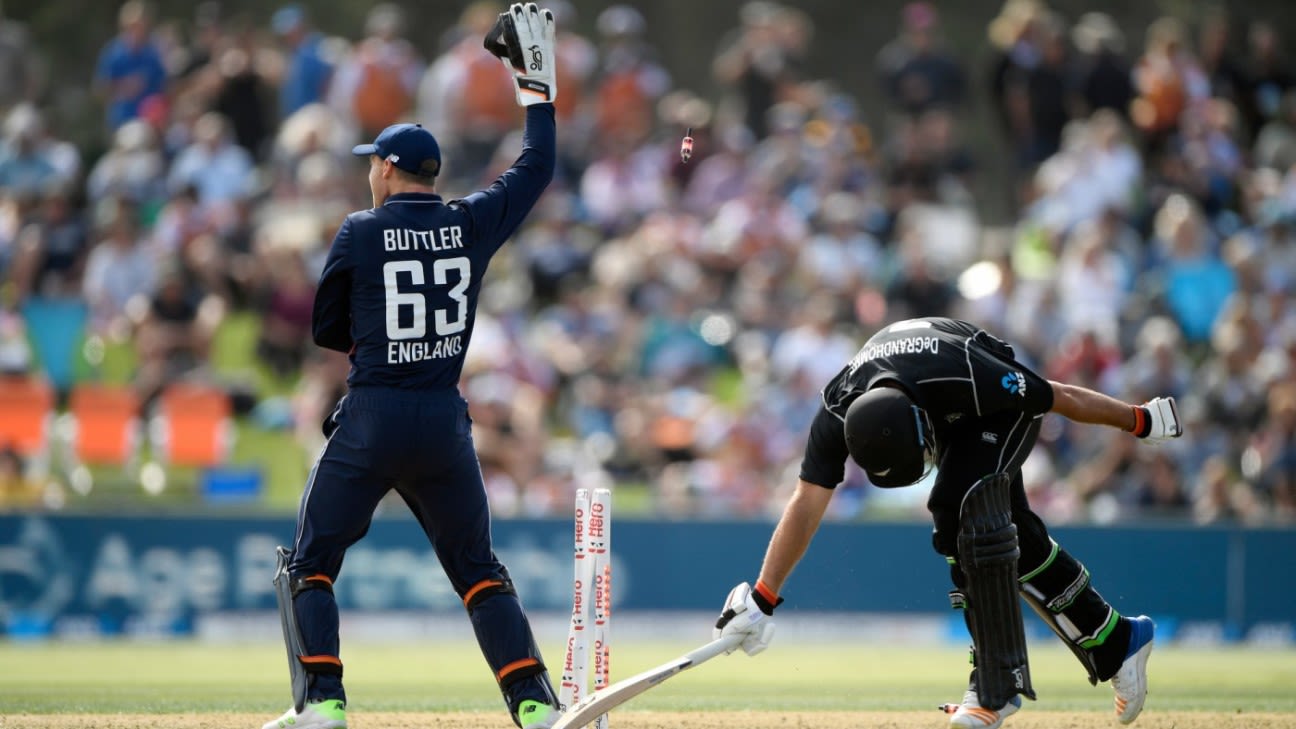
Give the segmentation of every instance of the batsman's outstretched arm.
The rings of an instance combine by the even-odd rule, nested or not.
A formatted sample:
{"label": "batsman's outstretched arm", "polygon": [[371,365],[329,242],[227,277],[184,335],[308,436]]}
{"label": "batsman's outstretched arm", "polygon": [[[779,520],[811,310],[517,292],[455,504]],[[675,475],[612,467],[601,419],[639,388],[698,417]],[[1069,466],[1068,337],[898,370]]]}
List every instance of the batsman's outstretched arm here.
{"label": "batsman's outstretched arm", "polygon": [[1159,397],[1140,405],[1133,405],[1112,397],[1081,386],[1050,381],[1053,394],[1052,411],[1075,422],[1104,425],[1119,428],[1142,438],[1161,440],[1179,437],[1183,432],[1174,397]]}
{"label": "batsman's outstretched arm", "polygon": [[755,587],[744,581],[730,591],[712,635],[717,639],[733,636],[742,638],[725,652],[731,652],[740,646],[748,655],[755,655],[767,648],[776,629],[772,617],[774,610],[783,600],[778,595],[778,591],[794,567],[805,553],[823,517],[832,491],[801,479],[775,530],[763,562],[759,578]]}
{"label": "batsman's outstretched arm", "polygon": [[798,478],[796,490],[786,506],[769,543],[759,575],[758,585],[777,595],[794,567],[805,554],[823,518],[834,491]]}

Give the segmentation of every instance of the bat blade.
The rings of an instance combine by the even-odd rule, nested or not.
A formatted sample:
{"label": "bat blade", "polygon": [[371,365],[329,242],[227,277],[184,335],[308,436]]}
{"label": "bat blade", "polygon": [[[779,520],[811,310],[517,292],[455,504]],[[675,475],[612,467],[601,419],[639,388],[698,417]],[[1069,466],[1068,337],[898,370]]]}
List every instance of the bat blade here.
{"label": "bat blade", "polygon": [[589,724],[597,717],[621,705],[683,671],[700,664],[736,647],[741,642],[742,636],[724,636],[680,657],[617,682],[591,693],[566,711],[560,719],[553,725],[552,729],[571,729]]}

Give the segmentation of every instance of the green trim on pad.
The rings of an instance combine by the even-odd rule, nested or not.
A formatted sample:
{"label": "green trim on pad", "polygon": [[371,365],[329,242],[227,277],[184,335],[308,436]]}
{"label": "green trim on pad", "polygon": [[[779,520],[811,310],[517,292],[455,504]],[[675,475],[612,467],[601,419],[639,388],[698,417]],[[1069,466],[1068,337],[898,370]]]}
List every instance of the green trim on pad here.
{"label": "green trim on pad", "polygon": [[1081,648],[1088,650],[1092,649],[1103,644],[1119,622],[1121,618],[1120,614],[1113,608],[1111,617],[1107,623],[1095,638],[1085,641],[1080,644]]}
{"label": "green trim on pad", "polygon": [[1034,577],[1038,575],[1050,565],[1054,562],[1059,552],[1059,547],[1055,540],[1050,539],[1051,545],[1051,550],[1049,555],[1045,561],[1040,566],[1028,573],[1019,577],[1019,582],[1023,583],[1027,582]]}

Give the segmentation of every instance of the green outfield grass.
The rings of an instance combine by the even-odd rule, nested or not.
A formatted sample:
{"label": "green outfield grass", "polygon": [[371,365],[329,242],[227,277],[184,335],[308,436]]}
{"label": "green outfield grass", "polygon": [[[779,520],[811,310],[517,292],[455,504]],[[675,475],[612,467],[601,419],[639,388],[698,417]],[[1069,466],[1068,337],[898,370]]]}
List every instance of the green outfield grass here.
{"label": "green outfield grass", "polygon": [[[212,645],[188,642],[147,644],[101,643],[0,644],[0,713],[159,713],[224,711],[275,712],[288,700],[286,660],[280,645]],[[682,710],[926,710],[943,701],[958,701],[966,678],[966,653],[955,649],[777,644],[755,659],[741,654],[718,658],[683,674],[639,698],[625,709]],[[498,711],[500,699],[475,643],[445,643],[344,645],[349,697],[355,709],[369,711]],[[1296,712],[1296,652],[1289,650],[1203,650],[1168,647],[1152,654],[1149,707],[1182,710]],[[1106,687],[1091,688],[1071,655],[1062,648],[1040,647],[1032,651],[1033,673],[1041,710],[1109,711],[1110,693]],[[681,643],[614,645],[613,680],[650,667],[695,647]]]}

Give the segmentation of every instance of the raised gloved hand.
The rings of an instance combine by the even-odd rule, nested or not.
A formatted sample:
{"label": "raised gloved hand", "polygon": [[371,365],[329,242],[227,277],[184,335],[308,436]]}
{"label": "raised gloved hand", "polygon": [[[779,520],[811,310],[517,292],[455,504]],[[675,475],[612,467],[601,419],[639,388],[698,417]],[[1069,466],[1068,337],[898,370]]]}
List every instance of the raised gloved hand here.
{"label": "raised gloved hand", "polygon": [[1174,397],[1159,397],[1136,407],[1136,423],[1133,432],[1137,437],[1155,441],[1161,441],[1182,436],[1183,430],[1175,402]]}
{"label": "raised gloved hand", "polygon": [[555,66],[556,31],[552,11],[541,9],[534,3],[515,3],[505,12],[500,14],[496,23],[484,38],[483,43],[486,49],[499,58],[513,72],[517,102],[524,107],[540,103],[553,103],[557,94]]}
{"label": "raised gloved hand", "polygon": [[742,582],[730,591],[726,599],[724,607],[713,631],[713,639],[731,635],[740,635],[744,637],[740,645],[749,656],[754,656],[767,648],[774,635],[775,624],[771,616],[775,607],[783,601],[781,597],[772,602],[759,591],[753,591],[748,582]]}

